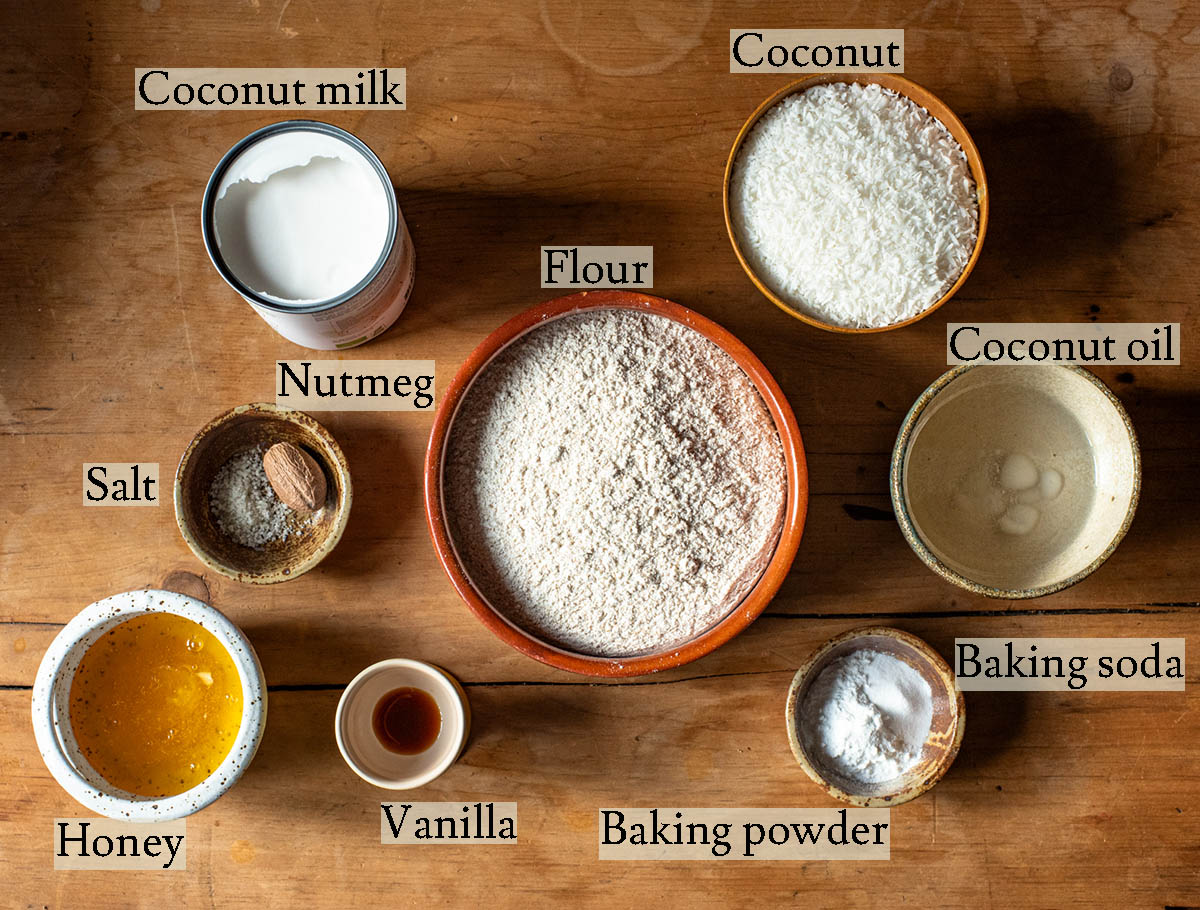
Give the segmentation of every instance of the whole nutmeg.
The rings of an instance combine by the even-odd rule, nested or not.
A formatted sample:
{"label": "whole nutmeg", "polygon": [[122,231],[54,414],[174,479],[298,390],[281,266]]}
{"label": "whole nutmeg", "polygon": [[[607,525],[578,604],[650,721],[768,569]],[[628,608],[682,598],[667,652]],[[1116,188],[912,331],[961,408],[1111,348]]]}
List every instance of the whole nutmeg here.
{"label": "whole nutmeg", "polygon": [[263,467],[271,486],[281,501],[295,511],[310,513],[324,506],[326,495],[326,481],[324,473],[319,464],[306,452],[292,443],[280,442],[271,446],[263,455]]}

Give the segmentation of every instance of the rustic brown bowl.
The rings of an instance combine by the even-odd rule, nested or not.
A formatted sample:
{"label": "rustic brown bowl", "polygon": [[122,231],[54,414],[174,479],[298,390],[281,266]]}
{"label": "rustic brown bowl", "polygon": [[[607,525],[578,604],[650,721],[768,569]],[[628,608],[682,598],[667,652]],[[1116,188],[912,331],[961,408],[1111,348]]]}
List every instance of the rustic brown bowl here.
{"label": "rustic brown bowl", "polygon": [[[795,674],[787,696],[786,719],[789,742],[797,761],[812,780],[837,799],[862,807],[888,807],[909,801],[927,791],[943,777],[959,752],[965,727],[965,705],[951,669],[937,651],[916,636],[894,628],[875,627],[850,631],[835,637],[821,646]],[[862,649],[869,649],[889,654],[912,666],[930,685],[933,695],[933,714],[931,728],[919,760],[909,771],[895,780],[874,784],[848,778],[822,764],[815,751],[810,752],[800,722],[802,701],[819,674],[835,660]]]}
{"label": "rustic brown bowl", "polygon": [[[786,85],[767,98],[748,118],[736,136],[726,164],[723,185],[724,214],[727,231],[736,256],[743,269],[760,292],[779,308],[805,323],[827,331],[850,334],[861,334],[888,331],[910,325],[926,317],[953,297],[965,282],[977,262],[985,237],[989,213],[989,197],[987,181],[979,152],[966,128],[949,107],[930,91],[900,75],[890,74],[819,74],[802,78]],[[976,187],[979,207],[977,235],[971,255],[956,281],[944,295],[916,316],[887,326],[864,328],[842,326],[824,322],[781,298],[756,274],[741,250],[731,217],[729,194],[733,169],[744,140],[761,117],[771,108],[786,97],[817,85],[831,83],[876,84],[905,96],[926,110],[943,124],[963,149]]]}
{"label": "rustic brown bowl", "polygon": [[[781,389],[753,353],[724,328],[682,306],[657,297],[621,291],[583,292],[534,306],[500,326],[471,353],[445,391],[434,420],[425,461],[425,506],[435,551],[454,588],[474,614],[501,640],[528,656],[554,667],[590,676],[623,677],[640,675],[680,666],[708,654],[740,633],[763,611],[786,577],[800,542],[808,500],[808,477],[801,435],[793,413]],[[612,658],[571,651],[532,635],[491,605],[472,583],[452,543],[444,511],[442,478],[446,447],[454,416],[474,381],[498,353],[523,335],[550,320],[589,309],[630,309],[658,314],[696,330],[729,354],[753,382],[773,420],[783,447],[787,479],[787,496],[782,529],[774,552],[762,575],[740,604],[716,624],[692,640],[660,652]]]}
{"label": "rustic brown bowl", "polygon": [[[215,418],[195,435],[180,461],[175,477],[174,498],[177,522],[184,539],[194,554],[207,566],[220,574],[248,583],[269,584],[293,579],[314,567],[337,545],[347,522],[352,499],[349,469],[342,451],[328,431],[307,414],[266,403],[243,404]],[[281,541],[269,543],[261,549],[248,548],[227,537],[213,521],[209,507],[209,491],[216,473],[232,457],[247,448],[289,441],[308,452],[323,469],[327,483],[326,506],[313,525]]]}

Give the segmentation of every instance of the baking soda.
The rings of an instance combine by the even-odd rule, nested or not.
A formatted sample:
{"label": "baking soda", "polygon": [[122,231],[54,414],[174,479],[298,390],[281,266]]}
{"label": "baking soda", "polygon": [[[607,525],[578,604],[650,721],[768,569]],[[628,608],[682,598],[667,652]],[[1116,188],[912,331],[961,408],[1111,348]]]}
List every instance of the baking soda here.
{"label": "baking soda", "polygon": [[807,747],[822,764],[846,777],[866,783],[880,783],[898,778],[918,762],[932,723],[932,691],[927,681],[907,663],[889,654],[864,648],[834,661],[823,670],[807,692],[801,710],[801,734]]}

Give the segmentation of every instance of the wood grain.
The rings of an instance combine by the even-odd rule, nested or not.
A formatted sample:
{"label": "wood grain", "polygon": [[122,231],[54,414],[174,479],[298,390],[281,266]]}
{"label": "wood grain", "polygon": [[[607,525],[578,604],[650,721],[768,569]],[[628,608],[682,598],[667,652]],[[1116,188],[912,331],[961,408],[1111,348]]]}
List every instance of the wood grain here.
{"label": "wood grain", "polygon": [[[0,7],[0,234],[0,456],[0,858],[1,904],[21,907],[343,905],[347,904],[642,906],[651,903],[989,907],[1200,907],[1199,711],[1188,693],[970,694],[964,750],[945,782],[893,814],[893,860],[877,864],[600,864],[596,859],[596,809],[615,805],[827,806],[789,754],[781,716],[790,672],[825,638],[879,620],[911,630],[947,653],[955,636],[1195,636],[1200,595],[1200,372],[1190,355],[1200,269],[1193,251],[1200,205],[1200,9],[1173,0],[1151,3],[1076,0],[843,4],[541,0],[468,4],[252,0],[222,4],[164,0],[92,5],[11,0]],[[443,383],[488,330],[543,297],[534,258],[540,244],[654,244],[657,291],[728,326],[768,365],[794,406],[808,450],[813,499],[798,559],[778,598],[745,634],[706,659],[659,677],[603,685],[547,669],[503,647],[469,616],[437,566],[421,514],[420,471],[430,414],[317,414],[347,452],[357,495],[344,540],[320,568],[289,584],[259,590],[205,574],[214,602],[246,630],[262,656],[272,696],[267,738],[244,781],[189,823],[189,868],[184,875],[53,873],[49,820],[81,811],[49,777],[33,745],[27,687],[55,631],[88,602],[200,567],[181,540],[171,509],[81,509],[78,466],[85,461],[158,461],[168,477],[194,431],[224,409],[273,396],[273,362],[304,353],[272,333],[211,269],[199,234],[199,195],[220,154],[249,130],[284,116],[239,112],[134,112],[133,67],[361,65],[406,66],[410,111],[325,116],[371,144],[390,170],[417,249],[416,292],[396,328],[351,357],[435,359]],[[718,197],[727,148],[746,115],[787,77],[728,75],[728,27],[905,27],[908,74],[947,102],[973,132],[992,185],[992,223],[979,265],[959,295],[933,318],[897,333],[842,339],[791,321],[757,294],[728,247]],[[908,549],[888,511],[887,458],[907,406],[944,368],[944,323],[966,321],[1175,321],[1184,324],[1183,366],[1099,369],[1129,410],[1144,450],[1145,490],[1134,528],[1110,561],[1081,585],[1030,603],[987,602],[937,580]],[[467,682],[477,724],[464,760],[415,798],[519,800],[520,845],[504,848],[386,848],[377,843],[379,792],[354,778],[336,753],[331,722],[340,688],[368,662],[395,655],[438,661]]]}

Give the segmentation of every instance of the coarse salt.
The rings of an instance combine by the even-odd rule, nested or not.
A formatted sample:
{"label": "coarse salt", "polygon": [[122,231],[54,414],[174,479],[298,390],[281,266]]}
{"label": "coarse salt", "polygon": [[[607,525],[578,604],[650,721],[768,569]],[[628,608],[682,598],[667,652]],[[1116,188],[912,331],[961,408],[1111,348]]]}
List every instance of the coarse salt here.
{"label": "coarse salt", "polygon": [[875,84],[838,83],[819,85],[783,99],[764,114],[746,136],[735,163],[729,193],[732,220],[741,251],[755,273],[781,298],[820,320],[837,326],[862,328],[883,327],[914,318],[941,298],[955,283],[969,260],[978,230],[978,198],[965,153],[944,125],[909,98]]}
{"label": "coarse salt", "polygon": [[210,487],[209,502],[212,517],[222,532],[241,545],[254,549],[261,549],[268,543],[283,540],[313,523],[321,510],[302,517],[280,500],[272,488],[263,466],[263,456],[267,446],[258,446],[233,455],[217,472]]}

